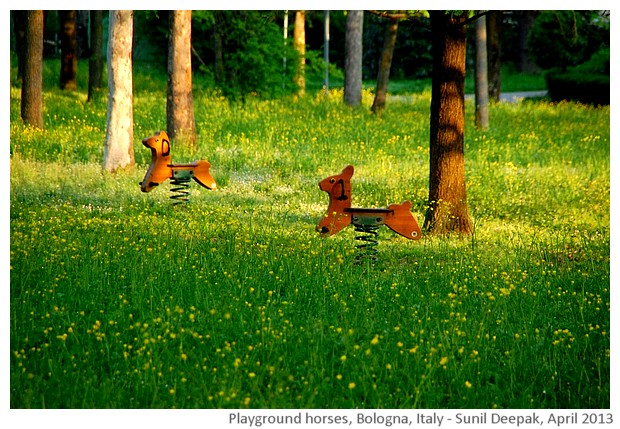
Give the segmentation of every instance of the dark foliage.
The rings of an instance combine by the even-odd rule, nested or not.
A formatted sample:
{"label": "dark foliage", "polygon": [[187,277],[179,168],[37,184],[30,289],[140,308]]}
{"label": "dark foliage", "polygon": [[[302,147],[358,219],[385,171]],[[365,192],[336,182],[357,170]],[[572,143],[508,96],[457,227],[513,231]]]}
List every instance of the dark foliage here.
{"label": "dark foliage", "polygon": [[[390,76],[395,79],[417,79],[430,77],[432,66],[430,20],[426,18],[413,18],[409,20],[402,20],[399,25],[393,57]],[[381,52],[385,33],[386,19],[366,12],[364,24],[364,48],[363,71],[364,79],[376,79]]]}
{"label": "dark foliage", "polygon": [[537,17],[531,29],[528,42],[531,55],[537,65],[544,69],[559,68],[564,70],[568,67],[583,63],[604,46],[609,46],[609,24],[602,20],[600,15],[592,11],[564,11],[543,11]]}
{"label": "dark foliage", "polygon": [[606,48],[593,55],[591,59],[585,63],[575,67],[569,68],[564,72],[559,69],[553,69],[546,73],[545,77],[550,97],[553,101],[568,100],[581,102],[586,104],[601,105],[610,105],[610,49]]}

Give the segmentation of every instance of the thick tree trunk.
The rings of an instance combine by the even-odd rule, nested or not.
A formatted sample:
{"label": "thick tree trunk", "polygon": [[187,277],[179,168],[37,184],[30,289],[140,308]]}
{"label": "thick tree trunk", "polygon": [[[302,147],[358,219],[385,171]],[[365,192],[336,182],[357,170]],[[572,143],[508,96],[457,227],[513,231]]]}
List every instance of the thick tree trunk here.
{"label": "thick tree trunk", "polygon": [[60,28],[60,34],[61,62],[60,79],[60,88],[64,90],[73,90],[77,89],[77,83],[76,79],[77,73],[77,54],[76,21],[76,11],[73,10],[69,11],[59,11]]}
{"label": "thick tree trunk", "polygon": [[345,71],[344,100],[347,105],[354,107],[361,105],[362,87],[362,60],[363,48],[362,44],[363,32],[363,11],[348,11],[347,15],[345,39]]}
{"label": "thick tree trunk", "polygon": [[43,15],[43,11],[39,10],[27,11],[26,21],[24,63],[21,99],[21,116],[24,123],[42,129],[43,125],[42,102],[42,85],[43,79],[42,75],[43,57],[43,32],[44,26]]}
{"label": "thick tree trunk", "polygon": [[175,10],[170,13],[170,32],[168,58],[167,112],[167,125],[169,138],[183,145],[194,146],[196,138],[194,110],[192,90],[191,41],[191,10]]}
{"label": "thick tree trunk", "polygon": [[305,47],[306,43],[305,32],[305,11],[301,11],[297,10],[295,14],[293,42],[299,57],[299,62],[296,71],[296,83],[298,87],[298,95],[303,96],[305,93],[306,82],[305,81]]}
{"label": "thick tree trunk", "polygon": [[425,228],[436,233],[444,233],[455,232],[468,235],[473,231],[467,208],[465,178],[464,141],[464,94],[466,35],[463,23],[468,15],[454,17],[442,11],[431,11],[432,47],[433,55],[432,90],[430,128],[430,165],[429,188],[429,207],[425,219]]}
{"label": "thick tree trunk", "polygon": [[487,50],[488,79],[489,99],[494,102],[499,102],[501,93],[501,76],[502,72],[501,49],[501,31],[502,11],[491,11],[486,16]]}
{"label": "thick tree trunk", "polygon": [[385,108],[392,60],[395,46],[399,20],[395,19],[392,19],[387,22],[384,41],[379,66],[375,96],[371,110],[375,113],[381,112]]}
{"label": "thick tree trunk", "polygon": [[90,46],[89,71],[88,92],[87,101],[91,101],[102,87],[103,63],[102,47],[103,41],[103,26],[102,21],[103,15],[103,11],[99,10],[90,11]]}
{"label": "thick tree trunk", "polygon": [[488,129],[489,125],[489,114],[488,110],[489,98],[487,55],[486,16],[481,16],[475,22],[475,103],[476,107],[475,112],[475,123],[476,127],[482,130]]}
{"label": "thick tree trunk", "polygon": [[107,56],[108,72],[108,102],[106,140],[104,150],[103,167],[106,171],[113,172],[119,169],[133,166],[134,162],[133,135],[133,94],[132,61],[133,11],[127,11],[111,10],[109,14],[109,35]]}

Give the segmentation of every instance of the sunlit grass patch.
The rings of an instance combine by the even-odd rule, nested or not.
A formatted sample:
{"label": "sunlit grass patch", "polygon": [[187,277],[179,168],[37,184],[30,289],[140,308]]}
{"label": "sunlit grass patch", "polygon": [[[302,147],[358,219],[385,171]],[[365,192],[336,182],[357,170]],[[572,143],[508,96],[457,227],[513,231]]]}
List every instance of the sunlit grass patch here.
{"label": "sunlit grass patch", "polygon": [[[541,102],[491,106],[492,129],[476,132],[468,118],[466,137],[467,199],[476,230],[470,238],[425,236],[413,243],[384,228],[379,230],[379,261],[374,265],[355,265],[355,233],[351,227],[325,240],[314,229],[327,206],[327,196],[318,189],[318,181],[353,163],[353,205],[376,208],[411,199],[415,216],[422,224],[428,190],[428,96],[413,103],[393,102],[381,117],[343,106],[339,94],[233,104],[210,94],[196,94],[198,139],[195,150],[172,147],[174,161],[209,159],[219,188],[211,192],[192,182],[190,204],[172,207],[168,182],[145,195],[138,188],[150,161],[150,151],[139,142],[165,124],[161,93],[154,91],[136,95],[135,168],[112,175],[102,172],[100,162],[104,122],[100,109],[82,103],[83,115],[66,113],[55,96],[50,99],[47,116],[54,119],[44,131],[31,130],[12,120],[10,192],[11,405],[15,407],[138,408],[606,408],[610,400],[610,212],[609,109]],[[18,110],[18,95],[12,92],[11,113]]]}

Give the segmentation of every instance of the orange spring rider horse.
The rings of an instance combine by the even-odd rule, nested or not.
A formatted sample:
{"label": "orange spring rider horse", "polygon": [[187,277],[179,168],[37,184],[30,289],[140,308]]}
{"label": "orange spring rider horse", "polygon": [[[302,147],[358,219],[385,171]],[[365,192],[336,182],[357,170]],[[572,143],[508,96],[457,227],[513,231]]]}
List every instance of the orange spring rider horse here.
{"label": "orange spring rider horse", "polygon": [[149,192],[155,187],[169,179],[176,180],[182,180],[192,178],[203,187],[213,190],[217,187],[215,181],[210,172],[211,165],[208,161],[202,160],[184,164],[172,164],[172,160],[170,152],[170,142],[166,131],[160,131],[151,136],[142,140],[143,145],[151,149],[152,157],[151,163],[143,180],[140,184],[142,192]]}
{"label": "orange spring rider horse", "polygon": [[410,211],[412,204],[408,201],[398,204],[391,204],[387,209],[381,208],[351,208],[351,199],[352,189],[350,181],[354,171],[353,166],[349,165],[343,169],[342,173],[323,179],[319,184],[319,188],[329,194],[329,203],[327,211],[316,228],[318,232],[325,236],[333,235],[352,223],[360,222],[365,223],[369,218],[371,223],[384,224],[392,230],[406,238],[416,240],[421,238],[421,230],[416,220]]}

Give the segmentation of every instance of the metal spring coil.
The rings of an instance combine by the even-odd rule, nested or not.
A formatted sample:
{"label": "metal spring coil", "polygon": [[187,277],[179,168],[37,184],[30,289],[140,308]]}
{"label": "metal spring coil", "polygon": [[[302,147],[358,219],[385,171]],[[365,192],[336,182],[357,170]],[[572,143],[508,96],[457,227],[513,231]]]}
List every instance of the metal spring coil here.
{"label": "metal spring coil", "polygon": [[189,186],[190,178],[175,178],[170,181],[172,186],[170,190],[173,194],[169,197],[174,200],[173,205],[175,206],[188,203],[190,200],[189,196],[190,196]]}
{"label": "metal spring coil", "polygon": [[379,225],[373,225],[355,224],[355,231],[359,234],[354,238],[360,243],[355,246],[357,250],[355,261],[355,263],[360,264],[365,261],[376,262],[378,259],[377,255],[378,253],[378,240],[377,240]]}

